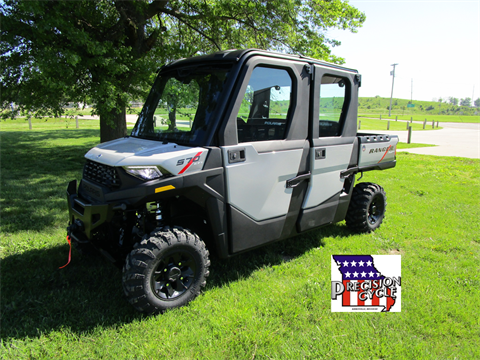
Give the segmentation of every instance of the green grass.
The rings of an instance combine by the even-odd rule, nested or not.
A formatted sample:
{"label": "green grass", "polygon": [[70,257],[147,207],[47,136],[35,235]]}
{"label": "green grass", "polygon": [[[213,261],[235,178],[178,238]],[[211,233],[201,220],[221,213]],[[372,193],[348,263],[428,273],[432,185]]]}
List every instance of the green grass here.
{"label": "green grass", "polygon": [[[480,123],[480,116],[441,115],[428,114],[412,115],[397,115],[393,114],[389,117],[390,116],[384,114],[382,117],[382,121],[389,120],[395,121],[396,117],[399,120],[416,121],[420,121],[423,123],[426,118],[427,124],[426,126],[431,128],[432,121],[437,122],[443,122],[466,123]],[[379,119],[379,114],[360,113],[359,117],[362,121],[366,118],[370,119],[374,118]]]}
{"label": "green grass", "polygon": [[[388,120],[383,120],[367,118],[359,118],[358,121],[360,124],[360,130],[376,130],[378,131],[387,130],[388,124]],[[407,122],[403,121],[394,121],[390,121],[389,130],[392,131],[407,131]],[[435,122],[435,129],[432,129],[431,122],[423,129],[423,124],[416,123],[412,123],[408,122],[408,125],[412,127],[412,131],[417,131],[422,130],[422,131],[431,130],[435,130],[442,129],[442,127],[437,128]],[[358,129],[358,122],[357,127]]]}
{"label": "green grass", "polygon": [[[480,296],[480,204],[480,161],[466,158],[436,157],[397,153],[397,168],[384,171],[366,172],[362,181],[378,182],[386,189],[388,203],[386,220],[374,234],[353,235],[340,223],[225,260],[212,259],[211,274],[203,294],[187,307],[149,318],[136,313],[123,297],[121,286],[121,272],[101,258],[83,257],[74,251],[71,264],[59,271],[67,261],[68,246],[65,240],[67,215],[65,192],[68,181],[81,178],[84,153],[98,141],[98,129],[69,129],[41,131],[2,131],[1,136],[1,266],[1,315],[2,319],[0,357],[4,359],[50,359],[54,358],[93,359],[109,358],[126,359],[269,359],[326,358],[343,359],[362,358],[385,359],[480,359],[478,303]],[[335,254],[402,254],[402,313],[330,313],[330,256]]]}
{"label": "green grass", "polygon": [[437,145],[428,144],[412,143],[409,143],[411,144],[406,143],[399,142],[397,145],[397,149],[408,149],[412,148],[429,147],[433,147]]}

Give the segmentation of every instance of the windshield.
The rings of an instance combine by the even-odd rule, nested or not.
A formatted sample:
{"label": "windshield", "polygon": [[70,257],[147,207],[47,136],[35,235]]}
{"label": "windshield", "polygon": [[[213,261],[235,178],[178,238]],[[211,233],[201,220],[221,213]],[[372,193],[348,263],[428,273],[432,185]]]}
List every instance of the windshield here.
{"label": "windshield", "polygon": [[206,137],[213,124],[212,115],[215,109],[228,73],[228,68],[199,66],[168,71],[157,79],[132,132],[130,136],[177,143],[179,144],[200,146],[205,145]]}

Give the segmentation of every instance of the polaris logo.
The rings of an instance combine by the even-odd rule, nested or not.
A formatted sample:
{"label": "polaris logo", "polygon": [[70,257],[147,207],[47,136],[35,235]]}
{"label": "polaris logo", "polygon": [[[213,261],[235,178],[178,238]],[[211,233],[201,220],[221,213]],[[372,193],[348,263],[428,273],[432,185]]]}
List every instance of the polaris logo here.
{"label": "polaris logo", "polygon": [[264,124],[267,125],[282,126],[282,123],[279,122],[265,121]]}

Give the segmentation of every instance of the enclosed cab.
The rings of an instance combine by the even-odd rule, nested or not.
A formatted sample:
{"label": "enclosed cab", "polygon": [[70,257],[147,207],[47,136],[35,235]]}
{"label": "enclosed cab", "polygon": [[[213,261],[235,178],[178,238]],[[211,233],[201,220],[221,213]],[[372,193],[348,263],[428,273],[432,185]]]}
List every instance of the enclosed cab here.
{"label": "enclosed cab", "polygon": [[355,175],[360,172],[395,167],[396,136],[373,134],[357,135],[358,89],[362,80],[357,71],[309,58],[255,50],[229,51],[175,61],[161,69],[130,136],[98,145],[87,153],[83,176],[79,185],[73,180],[68,187],[69,221],[68,234],[80,250],[96,249],[123,268],[123,285],[127,298],[140,311],[154,313],[185,304],[197,296],[209,273],[209,251],[226,258],[265,244],[288,238],[312,229],[344,220],[353,231],[366,232],[375,230],[382,223],[386,206],[385,192],[379,185],[368,183],[355,184]]}

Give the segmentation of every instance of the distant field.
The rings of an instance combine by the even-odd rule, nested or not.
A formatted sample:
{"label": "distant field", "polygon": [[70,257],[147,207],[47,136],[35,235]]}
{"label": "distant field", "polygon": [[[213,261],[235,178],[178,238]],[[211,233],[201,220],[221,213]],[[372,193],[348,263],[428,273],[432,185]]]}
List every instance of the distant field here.
{"label": "distant field", "polygon": [[[427,124],[433,121],[445,122],[468,123],[480,123],[480,116],[450,115],[435,115],[431,114],[415,115],[397,115],[393,114],[393,115],[389,117],[385,115],[382,115],[382,120],[386,120],[390,119],[395,121],[396,115],[399,120],[405,120],[422,121],[427,120]],[[365,118],[371,118],[380,119],[380,114],[362,113],[359,111],[359,115],[358,115],[360,119]]]}
{"label": "distant field", "polygon": [[[374,130],[378,131],[387,130],[388,120],[380,120],[368,118],[358,118],[357,129],[360,123],[360,130]],[[401,121],[390,120],[389,130],[394,131],[400,131],[407,130],[407,122]],[[416,131],[420,130],[424,131],[428,130],[432,130],[431,120],[429,124],[428,121],[424,130],[423,128],[423,124],[415,123],[408,123],[409,126],[411,126],[413,131]],[[435,121],[435,130],[442,129],[442,127],[436,127],[437,125]]]}
{"label": "distant field", "polygon": [[[460,106],[451,104],[443,100],[441,101],[424,101],[393,98],[391,112],[392,115],[412,116],[416,115],[427,116],[445,115],[458,116],[478,116],[479,108],[468,106]],[[381,114],[386,115],[389,113],[390,102],[390,98],[383,98],[378,96],[376,97],[363,97],[359,98],[359,113],[364,114],[376,114],[377,116]]]}

